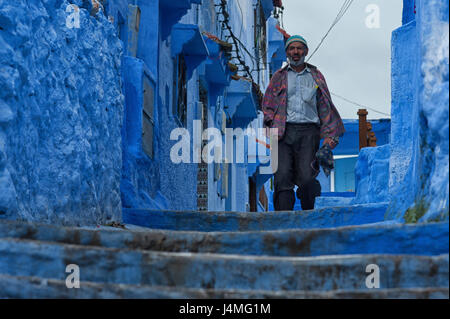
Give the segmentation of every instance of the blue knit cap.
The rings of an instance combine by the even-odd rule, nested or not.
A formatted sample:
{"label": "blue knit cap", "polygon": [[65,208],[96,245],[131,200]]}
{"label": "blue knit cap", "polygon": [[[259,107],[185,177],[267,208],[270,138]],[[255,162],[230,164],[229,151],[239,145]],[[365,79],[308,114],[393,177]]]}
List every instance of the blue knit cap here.
{"label": "blue knit cap", "polygon": [[285,46],[285,50],[287,50],[287,49],[291,43],[295,42],[299,42],[303,43],[306,47],[308,47],[307,42],[302,36],[298,35],[293,35],[295,36],[291,36],[286,42]]}

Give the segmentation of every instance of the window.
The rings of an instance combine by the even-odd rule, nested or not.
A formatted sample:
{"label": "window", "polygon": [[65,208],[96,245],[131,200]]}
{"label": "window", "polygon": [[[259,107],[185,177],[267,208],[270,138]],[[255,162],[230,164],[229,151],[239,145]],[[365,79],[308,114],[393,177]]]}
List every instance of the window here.
{"label": "window", "polygon": [[180,54],[174,61],[174,93],[173,95],[174,99],[173,108],[173,112],[174,116],[178,119],[183,127],[187,127],[187,69],[184,57]]}
{"label": "window", "polygon": [[154,155],[153,139],[154,133],[154,103],[155,99],[154,90],[154,86],[147,76],[144,76],[143,91],[142,131],[142,146],[143,150],[149,157],[153,159]]}

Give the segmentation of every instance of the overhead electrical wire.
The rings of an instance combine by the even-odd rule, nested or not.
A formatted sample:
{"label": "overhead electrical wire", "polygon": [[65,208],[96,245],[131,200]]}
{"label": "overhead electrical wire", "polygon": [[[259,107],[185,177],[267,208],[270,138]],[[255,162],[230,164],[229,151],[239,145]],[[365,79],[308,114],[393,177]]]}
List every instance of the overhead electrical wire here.
{"label": "overhead electrical wire", "polygon": [[[318,45],[314,50],[309,56],[307,60],[307,62],[310,60],[319,49],[331,31],[339,22],[347,12],[354,1],[355,0],[344,0],[344,2],[341,7],[336,17],[329,28],[325,35],[323,37]],[[362,105],[356,102],[350,100],[344,97],[339,95],[332,92],[330,92],[331,94],[332,95],[337,97],[353,105],[367,109],[379,114],[385,115],[390,117],[392,115],[382,112],[381,112],[373,108]],[[283,13],[281,10],[281,14]]]}
{"label": "overhead electrical wire", "polygon": [[383,115],[388,116],[390,117],[392,115],[385,113],[381,112],[373,108],[368,107],[355,102],[348,99],[332,92],[330,92],[331,94],[332,95],[337,97],[347,102],[359,107],[370,110],[376,113],[382,114]]}
{"label": "overhead electrical wire", "polygon": [[[228,23],[229,19],[229,15],[226,10],[226,0],[222,0],[220,5],[221,9],[221,13],[225,19],[222,22],[229,34],[228,38],[232,38],[236,49],[233,51],[237,54],[235,58],[239,61],[239,63],[244,69],[240,71],[246,72],[249,77],[253,83],[253,78],[249,69],[245,62],[239,54],[240,49],[243,49],[244,52],[248,54],[254,66],[255,61],[259,66],[260,59],[255,58],[248,50],[239,38],[235,36],[231,28]],[[311,55],[310,55],[308,61],[316,53],[326,38],[334,27],[342,18],[346,13],[352,4],[354,0],[345,0],[340,10],[332,24],[327,32]],[[331,95],[332,95],[337,97],[353,105],[367,109],[379,114],[385,115],[390,117],[390,114],[384,113],[377,110],[373,108],[365,106],[334,93],[330,91]],[[283,10],[281,10],[281,16],[283,19]]]}
{"label": "overhead electrical wire", "polygon": [[345,0],[340,10],[335,19],[326,33],[318,45],[315,49],[309,56],[307,60],[307,62],[311,59],[321,46],[326,38],[332,30],[342,18],[348,10],[352,4],[354,0]]}

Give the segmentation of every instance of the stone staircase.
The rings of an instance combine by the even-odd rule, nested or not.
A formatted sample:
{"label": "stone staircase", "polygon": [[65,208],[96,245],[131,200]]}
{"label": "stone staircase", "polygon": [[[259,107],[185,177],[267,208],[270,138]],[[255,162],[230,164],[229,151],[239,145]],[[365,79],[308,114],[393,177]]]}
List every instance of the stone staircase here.
{"label": "stone staircase", "polygon": [[[123,217],[126,229],[102,226],[78,228],[0,220],[0,298],[322,298],[449,298],[449,223],[445,222],[407,225],[383,221],[387,203],[376,204],[331,208],[303,212],[251,213],[149,211],[145,210],[124,210]],[[78,264],[80,272],[80,288],[66,288],[66,265]],[[379,269],[379,289],[368,289],[365,282],[370,274],[366,267],[375,264]]]}

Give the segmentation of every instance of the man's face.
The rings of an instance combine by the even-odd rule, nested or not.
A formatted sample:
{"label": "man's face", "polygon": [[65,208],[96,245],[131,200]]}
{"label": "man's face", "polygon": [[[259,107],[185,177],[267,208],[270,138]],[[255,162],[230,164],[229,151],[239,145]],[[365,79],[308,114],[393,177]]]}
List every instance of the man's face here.
{"label": "man's face", "polygon": [[308,53],[308,49],[303,43],[299,42],[294,42],[290,44],[287,50],[287,56],[291,58],[294,62],[300,61],[302,57],[306,57],[306,56]]}

